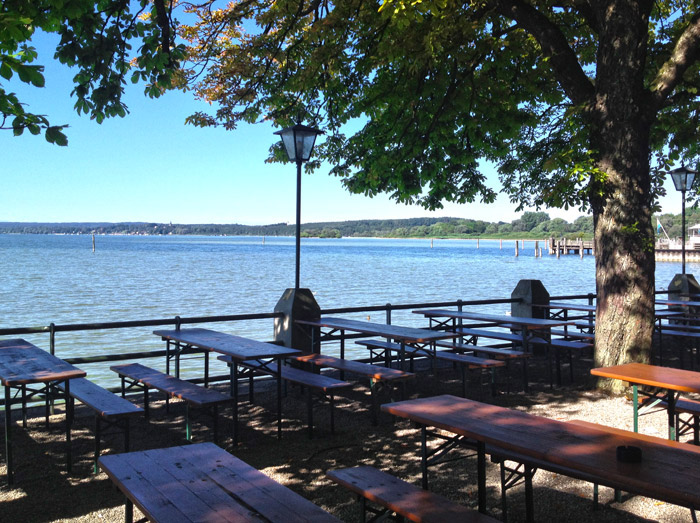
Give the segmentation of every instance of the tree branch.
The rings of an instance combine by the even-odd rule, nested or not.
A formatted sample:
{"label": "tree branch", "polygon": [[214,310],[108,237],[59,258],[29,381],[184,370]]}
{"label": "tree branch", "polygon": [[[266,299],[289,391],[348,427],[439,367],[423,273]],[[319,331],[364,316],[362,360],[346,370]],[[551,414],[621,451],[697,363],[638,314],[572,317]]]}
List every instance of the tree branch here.
{"label": "tree branch", "polygon": [[669,58],[660,69],[656,77],[652,83],[652,97],[658,110],[661,107],[672,92],[682,80],[683,76],[690,66],[700,58],[700,11],[692,17],[688,26],[679,38],[673,51]]}
{"label": "tree branch", "polygon": [[521,27],[535,38],[540,45],[545,56],[550,58],[554,74],[567,95],[573,103],[578,105],[593,101],[595,94],[595,88],[583,70],[576,55],[569,45],[565,37],[556,25],[551,22],[548,18],[533,7],[520,0],[497,0],[497,8],[500,14],[518,23]]}

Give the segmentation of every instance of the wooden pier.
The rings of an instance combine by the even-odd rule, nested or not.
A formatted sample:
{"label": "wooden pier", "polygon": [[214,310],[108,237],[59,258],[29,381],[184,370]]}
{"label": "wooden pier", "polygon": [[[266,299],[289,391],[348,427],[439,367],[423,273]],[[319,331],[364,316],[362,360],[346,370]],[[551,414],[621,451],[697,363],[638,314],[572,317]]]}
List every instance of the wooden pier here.
{"label": "wooden pier", "polygon": [[558,257],[562,255],[578,255],[581,257],[594,254],[594,242],[591,240],[575,239],[573,240],[565,238],[558,239],[554,238],[550,238],[548,242],[549,250],[549,255],[555,255]]}

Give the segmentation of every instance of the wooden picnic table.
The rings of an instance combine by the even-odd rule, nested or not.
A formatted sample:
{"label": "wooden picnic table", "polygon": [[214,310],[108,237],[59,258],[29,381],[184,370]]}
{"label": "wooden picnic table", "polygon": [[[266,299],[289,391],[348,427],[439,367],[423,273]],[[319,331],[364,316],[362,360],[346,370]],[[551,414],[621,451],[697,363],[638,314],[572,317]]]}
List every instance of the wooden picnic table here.
{"label": "wooden picnic table", "polygon": [[182,351],[195,347],[205,351],[205,386],[208,378],[208,350],[231,357],[232,362],[230,368],[231,393],[233,400],[234,444],[238,443],[238,380],[246,378],[252,379],[254,374],[261,372],[271,375],[275,378],[277,387],[278,439],[282,432],[282,397],[281,374],[280,370],[282,360],[300,354],[299,350],[242,337],[201,328],[191,328],[187,329],[157,330],[153,334],[160,336],[166,343],[166,353],[171,351],[171,343],[175,348],[175,352],[179,355]]}
{"label": "wooden picnic table", "polygon": [[[5,444],[8,484],[13,484],[13,475],[11,415],[13,398],[12,389],[19,391],[22,399],[23,423],[26,428],[26,395],[28,389],[32,395],[43,394],[47,397],[56,394],[51,385],[62,383],[65,391],[66,398],[70,395],[70,380],[86,376],[86,372],[58,358],[28,342],[23,339],[9,339],[0,341],[0,383],[4,386],[5,406]],[[66,443],[67,470],[71,471],[71,433],[70,428],[73,415],[73,407],[72,402],[66,399]],[[36,384],[42,385],[39,390],[35,390],[30,387]]]}
{"label": "wooden picnic table", "polygon": [[[695,509],[700,507],[700,448],[624,431],[618,433],[600,428],[546,418],[450,395],[443,395],[382,405],[382,410],[417,423],[421,428],[423,487],[427,488],[428,463],[434,463],[437,452],[441,457],[448,449],[460,446],[476,447],[477,455],[479,510],[484,513],[486,498],[485,453],[522,463],[525,467],[527,521],[533,521],[533,493],[531,479],[538,467],[599,484]],[[615,458],[619,445],[634,445],[642,448],[643,460],[639,463],[621,463]],[[432,450],[428,442],[428,435],[443,440],[436,450]],[[441,431],[427,431],[434,427]],[[447,437],[443,431],[454,435]]]}
{"label": "wooden picnic table", "polygon": [[177,523],[210,521],[225,522],[289,522],[294,523],[317,522],[337,522],[337,519],[316,505],[210,442],[191,445],[102,456],[97,463],[126,497],[126,522],[132,523],[134,504],[151,522]]}
{"label": "wooden picnic table", "polygon": [[[410,345],[422,354],[430,358],[435,358],[436,349],[435,342],[439,340],[455,338],[461,336],[457,333],[431,331],[431,330],[407,327],[334,317],[323,317],[316,320],[296,320],[300,324],[310,326],[312,330],[312,346],[316,347],[321,341],[340,340],[340,357],[344,360],[344,349],[345,331],[360,333],[367,336],[378,336],[395,340],[400,345],[401,369],[405,370],[405,359],[406,345]],[[325,333],[320,332],[322,328],[329,330]]]}
{"label": "wooden picnic table", "polygon": [[[681,392],[700,392],[700,373],[686,370],[638,363],[629,363],[615,366],[591,369],[591,374],[602,377],[621,380],[629,383],[633,388],[633,400],[634,432],[638,432],[638,420],[640,412],[639,396],[640,392],[645,398],[640,408],[657,405],[660,401],[666,401],[668,414],[669,439],[675,440],[675,407]],[[657,388],[662,390],[649,392],[639,390],[639,384]]]}

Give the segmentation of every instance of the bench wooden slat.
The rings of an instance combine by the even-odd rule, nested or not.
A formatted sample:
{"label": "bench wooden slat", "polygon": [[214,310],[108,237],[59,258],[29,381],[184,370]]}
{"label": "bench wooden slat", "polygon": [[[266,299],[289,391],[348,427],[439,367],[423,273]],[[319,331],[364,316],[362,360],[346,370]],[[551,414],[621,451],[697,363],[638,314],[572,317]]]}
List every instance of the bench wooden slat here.
{"label": "bench wooden slat", "polygon": [[522,351],[475,345],[458,343],[442,342],[438,342],[436,345],[440,347],[451,349],[457,352],[464,351],[482,353],[487,355],[495,359],[518,359],[527,358],[531,355]]}
{"label": "bench wooden slat", "polygon": [[110,369],[122,376],[127,377],[172,396],[186,401],[197,407],[219,404],[233,401],[230,397],[216,390],[203,387],[137,363],[112,366]]}
{"label": "bench wooden slat", "polygon": [[[70,388],[70,395],[93,410],[100,416],[106,418],[113,418],[143,414],[143,409],[135,405],[122,397],[107,390],[85,378],[71,379]],[[65,392],[65,388],[62,382],[56,386],[61,390]]]}
{"label": "bench wooden slat", "polygon": [[377,381],[389,381],[414,378],[414,374],[400,370],[344,359],[322,354],[311,353],[307,353],[291,358],[297,361],[304,363],[310,363],[317,366],[331,368],[364,376]]}
{"label": "bench wooden slat", "polygon": [[455,521],[470,523],[489,523],[498,521],[474,510],[451,501],[442,496],[420,488],[370,466],[361,466],[327,471],[327,476],[332,480],[353,492],[396,513],[414,522],[437,523],[445,523]]}
{"label": "bench wooden slat", "polygon": [[522,335],[510,333],[503,331],[495,331],[484,329],[477,329],[465,328],[459,329],[459,333],[469,336],[483,337],[518,343],[522,343]]}
{"label": "bench wooden slat", "polygon": [[[287,381],[320,390],[324,392],[331,392],[340,389],[353,386],[349,382],[338,380],[331,377],[302,370],[283,365],[282,367],[281,378]],[[278,365],[274,363],[268,363],[266,366],[270,373],[276,373],[278,370]],[[223,355],[218,357],[218,359],[230,365],[232,360],[229,356]],[[261,372],[265,372],[265,370],[255,366],[255,369]],[[237,364],[245,366],[245,362]]]}
{"label": "bench wooden slat", "polygon": [[594,340],[595,336],[593,333],[578,332],[571,330],[563,331],[565,330],[559,330],[551,329],[550,334],[564,337],[565,338],[581,339]]}

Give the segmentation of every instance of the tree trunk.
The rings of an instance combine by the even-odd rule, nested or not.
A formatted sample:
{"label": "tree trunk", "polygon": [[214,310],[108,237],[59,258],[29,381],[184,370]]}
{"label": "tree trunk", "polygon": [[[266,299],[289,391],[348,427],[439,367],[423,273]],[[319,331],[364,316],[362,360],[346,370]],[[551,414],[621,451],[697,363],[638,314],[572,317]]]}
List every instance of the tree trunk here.
{"label": "tree trunk", "polygon": [[[595,366],[608,366],[631,362],[650,363],[654,321],[655,259],[653,237],[649,138],[653,114],[642,74],[646,51],[648,24],[648,2],[620,0],[600,3],[605,8],[600,13],[601,27],[596,85],[596,102],[592,111],[593,129],[591,137],[592,147],[597,156],[597,166],[604,175],[591,184],[591,201],[593,209],[595,233],[597,298],[595,352]],[[620,393],[627,385],[617,380],[599,380],[598,388]]]}

